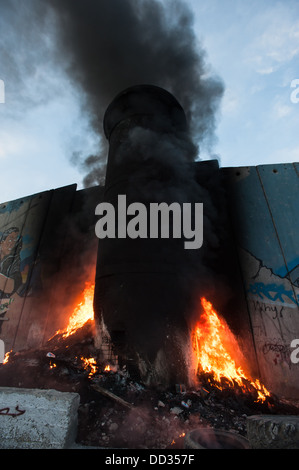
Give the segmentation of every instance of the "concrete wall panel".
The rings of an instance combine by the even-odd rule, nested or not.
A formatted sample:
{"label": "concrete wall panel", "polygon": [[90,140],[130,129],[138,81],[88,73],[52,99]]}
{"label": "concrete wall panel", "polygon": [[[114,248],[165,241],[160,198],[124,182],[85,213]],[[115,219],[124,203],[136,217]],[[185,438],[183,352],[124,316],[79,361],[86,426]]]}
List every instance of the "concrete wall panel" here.
{"label": "concrete wall panel", "polygon": [[[244,295],[245,299],[243,316],[248,318],[261,377],[266,386],[274,393],[299,396],[299,365],[291,361],[291,341],[299,337],[299,312],[298,308],[299,290],[299,163],[252,167],[226,168],[220,170],[224,176],[233,235],[238,252],[242,280]],[[0,254],[5,248],[4,240],[6,230],[12,227],[19,227],[18,237],[11,253],[11,263],[18,272],[18,289],[12,293],[5,293],[4,283],[0,289],[0,340],[5,342],[5,353],[11,349],[18,350],[29,347],[37,347],[54,334],[57,329],[64,327],[77,296],[94,274],[98,241],[94,233],[96,205],[102,201],[103,187],[92,188],[88,190],[76,191],[76,184],[67,187],[42,193],[0,205]],[[0,283],[2,274],[9,278],[9,268],[1,258],[0,265]]]}
{"label": "concrete wall panel", "polygon": [[234,232],[239,251],[239,256],[258,361],[262,380],[274,393],[295,396],[299,394],[299,366],[291,362],[291,341],[299,336],[298,288],[296,270],[298,265],[299,213],[299,182],[295,167],[291,164],[281,164],[252,167],[225,169],[230,200],[230,208]]}
{"label": "concrete wall panel", "polygon": [[[94,210],[101,193],[97,188],[77,192],[76,184],[65,187],[52,190],[0,205],[0,339],[5,345],[5,352],[14,351],[31,348],[37,348],[43,344],[59,329],[65,327],[79,294],[84,289],[86,281],[94,280],[92,270],[83,271],[83,266],[95,265],[97,250],[97,241],[94,231]],[[15,287],[12,293],[8,291],[10,279],[14,280]],[[8,237],[10,230],[14,231]],[[8,243],[14,245],[9,248]]]}

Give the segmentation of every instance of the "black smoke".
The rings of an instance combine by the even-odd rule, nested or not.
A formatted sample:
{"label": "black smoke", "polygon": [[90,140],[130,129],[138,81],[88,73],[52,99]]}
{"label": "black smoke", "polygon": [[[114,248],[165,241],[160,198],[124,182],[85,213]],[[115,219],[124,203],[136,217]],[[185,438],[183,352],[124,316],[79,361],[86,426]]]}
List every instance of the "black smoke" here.
{"label": "black smoke", "polygon": [[196,36],[194,29],[194,14],[184,0],[25,0],[0,0],[0,55],[1,79],[5,80],[7,99],[10,105],[6,112],[12,110],[20,116],[30,109],[50,102],[53,96],[60,96],[67,86],[76,93],[75,98],[82,107],[82,132],[88,119],[92,136],[98,136],[98,147],[93,155],[85,154],[77,140],[81,137],[74,131],[73,137],[65,136],[65,143],[72,155],[72,161],[83,168],[85,187],[104,182],[108,145],[102,130],[103,117],[106,109],[115,96],[125,88],[145,83],[159,86],[173,93],[185,110],[196,149],[193,156],[197,159],[203,146],[212,154],[218,106],[224,91],[222,81],[211,73],[206,58],[206,53]]}
{"label": "black smoke", "polygon": [[[103,116],[108,105],[117,94],[128,87],[145,83],[160,86],[173,93],[185,110],[189,124],[192,138],[196,146],[205,145],[211,149],[215,136],[216,116],[219,102],[223,93],[223,84],[219,78],[209,74],[205,52],[199,43],[194,31],[194,15],[183,0],[162,1],[151,0],[47,0],[49,6],[56,15],[56,47],[58,60],[64,65],[73,84],[80,89],[84,97],[84,112],[88,114],[93,131],[102,136],[99,153],[84,157],[84,166],[87,173],[84,179],[85,187],[103,182],[107,155],[107,144],[102,132]],[[201,151],[199,147],[194,155],[195,159]],[[81,163],[78,154],[77,162]]]}

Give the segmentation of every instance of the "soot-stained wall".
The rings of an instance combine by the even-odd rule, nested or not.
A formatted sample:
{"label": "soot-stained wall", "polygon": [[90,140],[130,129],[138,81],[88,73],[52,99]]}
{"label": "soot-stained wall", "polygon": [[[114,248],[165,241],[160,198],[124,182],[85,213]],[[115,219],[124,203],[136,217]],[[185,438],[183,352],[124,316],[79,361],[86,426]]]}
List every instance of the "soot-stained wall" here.
{"label": "soot-stained wall", "polygon": [[71,185],[0,204],[0,339],[5,346],[5,352],[36,348],[45,343],[57,330],[66,326],[68,318],[76,300],[85,287],[85,282],[94,281],[94,269],[97,246],[94,230],[94,219],[93,201],[101,192],[100,188],[77,191],[77,185]]}
{"label": "soot-stained wall", "polygon": [[[274,393],[295,397],[299,397],[299,365],[291,360],[292,349],[291,342],[299,336],[299,246],[299,200],[298,163],[220,169],[221,181],[226,202],[223,207],[225,224],[218,224],[229,229],[230,251],[222,251],[219,272],[231,271],[228,278],[236,282],[234,295],[224,293],[226,288],[212,299],[226,318],[250,358],[254,369],[259,372],[263,382]],[[59,328],[64,327],[75,303],[85,286],[86,281],[94,282],[96,261],[99,242],[95,235],[95,208],[103,196],[103,187],[96,187],[79,191],[75,184],[1,204],[0,209],[1,254],[0,269],[0,340],[6,351],[41,347]],[[230,263],[229,253],[236,252],[236,262]],[[13,279],[13,289],[7,279]]]}

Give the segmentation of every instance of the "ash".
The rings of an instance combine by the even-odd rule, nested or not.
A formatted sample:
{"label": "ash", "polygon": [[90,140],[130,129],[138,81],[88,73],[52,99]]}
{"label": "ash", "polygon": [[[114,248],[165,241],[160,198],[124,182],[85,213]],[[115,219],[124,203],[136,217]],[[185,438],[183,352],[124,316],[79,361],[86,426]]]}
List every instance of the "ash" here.
{"label": "ash", "polygon": [[[252,391],[245,392],[236,385],[219,390],[208,375],[199,376],[199,385],[195,388],[190,389],[179,383],[168,390],[161,387],[150,388],[135,378],[133,373],[125,369],[114,371],[104,372],[106,364],[101,362],[99,352],[94,345],[91,323],[88,323],[70,338],[55,337],[44,346],[37,350],[22,351],[10,354],[8,363],[0,366],[0,386],[26,388],[53,389],[60,391],[75,392],[80,395],[80,404],[78,412],[78,430],[76,442],[85,446],[94,446],[102,448],[160,449],[184,448],[184,434],[200,426],[209,426],[213,428],[233,431],[246,437],[246,416],[257,414],[272,414],[299,415],[299,409],[295,404],[272,395],[263,402],[257,402],[257,395]],[[96,359],[97,365],[95,374],[89,367],[85,369],[81,357]]]}

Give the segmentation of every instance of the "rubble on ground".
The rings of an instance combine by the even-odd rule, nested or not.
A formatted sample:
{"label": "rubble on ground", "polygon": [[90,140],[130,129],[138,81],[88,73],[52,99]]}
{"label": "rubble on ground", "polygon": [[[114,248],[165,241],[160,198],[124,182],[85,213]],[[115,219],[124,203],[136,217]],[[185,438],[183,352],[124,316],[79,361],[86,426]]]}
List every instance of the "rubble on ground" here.
{"label": "rubble on ground", "polygon": [[[294,404],[281,402],[274,396],[269,397],[263,402],[256,402],[257,396],[251,393],[245,393],[238,387],[228,387],[223,390],[215,387],[208,376],[201,377],[197,387],[188,390],[183,383],[168,389],[151,388],[132,377],[126,369],[105,371],[106,364],[101,364],[91,333],[91,325],[87,324],[71,338],[49,341],[47,345],[37,350],[25,351],[11,354],[7,363],[0,366],[0,386],[28,388],[53,389],[60,391],[77,392],[80,396],[80,404],[78,412],[78,433],[76,442],[81,445],[108,448],[145,448],[152,449],[183,448],[183,435],[200,426],[210,426],[216,429],[230,430],[246,437],[246,424],[247,416],[259,414],[286,414],[299,415],[299,409]],[[82,358],[96,358],[97,369],[85,367]]]}

